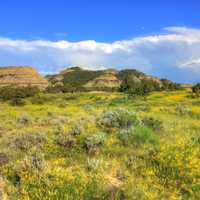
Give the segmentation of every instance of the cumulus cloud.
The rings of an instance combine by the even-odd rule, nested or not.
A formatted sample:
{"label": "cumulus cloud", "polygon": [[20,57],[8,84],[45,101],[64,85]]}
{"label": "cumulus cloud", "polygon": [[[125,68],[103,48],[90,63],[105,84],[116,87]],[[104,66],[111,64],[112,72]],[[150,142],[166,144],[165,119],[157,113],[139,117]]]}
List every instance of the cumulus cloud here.
{"label": "cumulus cloud", "polygon": [[68,66],[79,66],[91,69],[103,69],[108,67],[123,68],[134,68],[151,74],[181,82],[195,82],[200,81],[200,29],[189,28],[185,27],[167,27],[162,30],[160,34],[156,35],[148,35],[144,37],[138,37],[127,40],[116,41],[111,43],[104,43],[91,40],[75,42],[66,41],[66,40],[59,41],[37,40],[32,41],[22,40],[15,40],[8,38],[0,38],[0,66],[21,65],[31,65],[36,67],[41,72],[46,73],[54,73]]}

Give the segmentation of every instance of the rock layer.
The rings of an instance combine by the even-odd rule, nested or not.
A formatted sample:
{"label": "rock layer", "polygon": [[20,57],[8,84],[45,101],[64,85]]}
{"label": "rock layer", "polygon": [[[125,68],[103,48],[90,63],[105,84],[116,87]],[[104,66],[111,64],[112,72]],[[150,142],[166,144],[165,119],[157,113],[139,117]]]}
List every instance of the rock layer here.
{"label": "rock layer", "polygon": [[33,68],[29,66],[22,66],[17,67],[0,67],[0,86],[6,86],[10,85],[19,86],[28,86],[37,87],[41,89],[43,89],[47,87],[48,85],[48,81],[44,78]]}
{"label": "rock layer", "polygon": [[120,81],[117,76],[117,72],[115,72],[107,70],[107,71],[103,72],[105,73],[101,75],[85,84],[84,87],[89,88],[108,88],[106,87],[111,88],[119,88],[121,83],[121,79]]}

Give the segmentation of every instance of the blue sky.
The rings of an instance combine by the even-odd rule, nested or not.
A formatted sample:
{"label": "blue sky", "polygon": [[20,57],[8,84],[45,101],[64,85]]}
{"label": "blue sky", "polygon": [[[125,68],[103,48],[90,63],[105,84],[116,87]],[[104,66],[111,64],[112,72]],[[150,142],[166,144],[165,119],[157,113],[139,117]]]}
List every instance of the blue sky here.
{"label": "blue sky", "polygon": [[184,26],[200,28],[200,11],[200,0],[27,0],[2,0],[0,3],[0,22],[1,26],[0,31],[0,36],[22,39],[36,39],[40,38],[53,40],[60,39],[66,39],[72,41],[87,40],[91,40],[91,39],[103,42],[107,42],[131,38],[136,36],[140,36],[159,32],[161,28],[172,26]]}
{"label": "blue sky", "polygon": [[102,69],[107,67],[124,68],[135,68],[151,74],[171,79],[180,82],[197,82],[200,78],[200,0],[88,0],[17,0],[1,0],[0,5],[0,65],[33,65],[43,73],[52,73],[60,70],[67,66],[78,65],[92,69]]}

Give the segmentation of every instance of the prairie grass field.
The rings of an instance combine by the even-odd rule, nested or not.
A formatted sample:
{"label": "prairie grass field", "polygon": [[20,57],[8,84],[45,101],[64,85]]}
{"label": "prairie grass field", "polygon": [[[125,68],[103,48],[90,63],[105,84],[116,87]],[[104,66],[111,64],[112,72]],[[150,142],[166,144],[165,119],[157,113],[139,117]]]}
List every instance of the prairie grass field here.
{"label": "prairie grass field", "polygon": [[13,106],[6,102],[0,102],[0,199],[19,200],[132,200],[184,200],[188,199],[195,200],[200,199],[200,98],[192,98],[189,91],[175,91],[173,92],[154,92],[144,97],[131,97],[126,94],[120,93],[93,92],[89,93],[41,94],[27,99],[24,106]]}

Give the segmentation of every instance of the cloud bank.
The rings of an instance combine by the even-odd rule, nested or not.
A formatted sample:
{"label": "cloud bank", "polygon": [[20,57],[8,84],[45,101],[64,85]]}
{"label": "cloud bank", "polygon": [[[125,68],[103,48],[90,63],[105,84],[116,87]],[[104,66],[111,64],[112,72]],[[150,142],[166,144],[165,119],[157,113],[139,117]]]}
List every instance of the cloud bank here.
{"label": "cloud bank", "polygon": [[0,66],[25,65],[31,65],[37,68],[41,72],[46,74],[58,72],[67,66],[80,66],[91,69],[100,69],[114,67],[119,69],[128,68],[134,68],[150,74],[184,83],[189,82],[193,83],[199,81],[200,81],[200,29],[195,29],[184,27],[168,27],[163,29],[161,33],[157,35],[149,35],[142,37],[138,37],[127,40],[116,41],[111,43],[104,43],[91,40],[76,42],[72,42],[64,40],[60,41],[34,40],[35,41],[19,40],[15,40],[8,38],[0,38]]}

